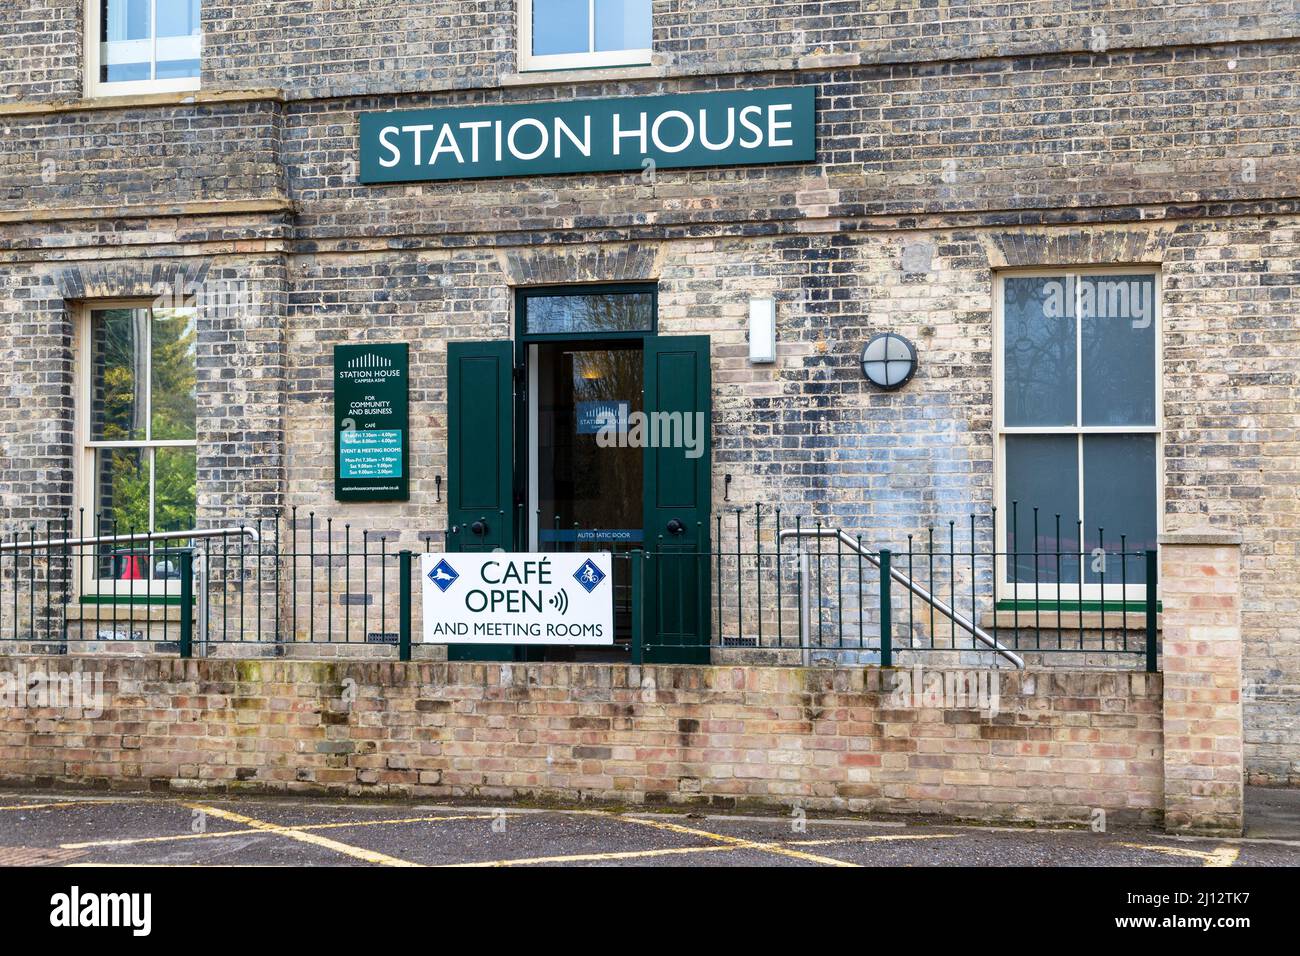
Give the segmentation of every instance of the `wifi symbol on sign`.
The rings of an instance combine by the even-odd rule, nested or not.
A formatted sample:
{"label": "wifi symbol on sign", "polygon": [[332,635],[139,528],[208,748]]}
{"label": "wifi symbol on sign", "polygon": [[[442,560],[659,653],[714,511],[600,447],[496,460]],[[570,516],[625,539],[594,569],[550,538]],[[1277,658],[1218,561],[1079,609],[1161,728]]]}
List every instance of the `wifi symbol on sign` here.
{"label": "wifi symbol on sign", "polygon": [[558,592],[549,599],[548,604],[562,615],[567,614],[568,601],[567,594],[562,587]]}

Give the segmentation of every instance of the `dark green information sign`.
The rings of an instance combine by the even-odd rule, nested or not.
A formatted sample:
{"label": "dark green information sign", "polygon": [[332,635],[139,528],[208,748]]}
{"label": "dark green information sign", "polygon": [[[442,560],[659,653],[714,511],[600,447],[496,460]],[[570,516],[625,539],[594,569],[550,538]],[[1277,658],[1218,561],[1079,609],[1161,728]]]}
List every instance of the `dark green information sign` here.
{"label": "dark green information sign", "polygon": [[649,169],[793,163],[815,160],[815,90],[812,86],[523,104],[362,113],[360,117],[360,179],[364,184]]}
{"label": "dark green information sign", "polygon": [[395,344],[336,345],[334,349],[335,456],[335,498],[341,501],[371,501],[404,500],[409,499],[408,450],[409,414],[409,360],[407,343]]}

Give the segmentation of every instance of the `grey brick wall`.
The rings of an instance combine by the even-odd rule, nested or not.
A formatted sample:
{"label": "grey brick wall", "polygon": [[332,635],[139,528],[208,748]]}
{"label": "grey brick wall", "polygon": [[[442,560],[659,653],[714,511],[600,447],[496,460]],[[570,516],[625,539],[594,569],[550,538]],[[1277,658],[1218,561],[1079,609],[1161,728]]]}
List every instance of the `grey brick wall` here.
{"label": "grey brick wall", "polygon": [[0,187],[0,210],[48,210],[133,204],[139,206],[221,199],[263,199],[283,196],[284,173],[280,163],[282,121],[281,104],[266,101],[0,116],[0,123],[8,131],[0,151],[7,165]]}
{"label": "grey brick wall", "polygon": [[[654,43],[657,65],[671,75],[788,69],[802,60],[830,57],[844,65],[971,59],[1057,52],[1087,52],[1297,36],[1300,26],[1295,0],[1245,0],[1231,4],[1133,0],[914,3],[910,0],[841,0],[837,2],[724,2],[720,0],[655,0]],[[205,0],[202,78],[205,89],[283,88],[298,97],[491,86],[516,71],[516,0],[308,0],[290,5],[279,0]],[[82,94],[83,4],[77,0],[25,0],[0,7],[0,100],[73,100]]]}
{"label": "grey brick wall", "polygon": [[[836,2],[727,2],[723,0],[655,0],[653,40],[657,64],[670,75],[787,69],[804,58],[831,57],[845,65],[930,61],[1070,51],[1081,52],[1297,35],[1300,31],[1294,0],[1262,0],[1229,4],[1126,0],[918,3],[913,0],[840,0]],[[297,95],[333,95],[491,86],[515,71],[517,45],[515,0],[396,0],[378,5],[367,0],[311,0],[288,9],[276,0],[206,0],[203,81],[213,88],[283,87]]]}
{"label": "grey brick wall", "polygon": [[39,274],[7,267],[0,285],[0,361],[4,370],[0,377],[0,518],[5,536],[68,512],[72,505],[72,468],[73,446],[72,417],[72,325],[61,291]]}
{"label": "grey brick wall", "polygon": [[84,33],[82,11],[84,4],[78,0],[15,0],[0,5],[0,102],[11,100],[48,100],[75,99],[81,95],[83,80],[82,38]]}

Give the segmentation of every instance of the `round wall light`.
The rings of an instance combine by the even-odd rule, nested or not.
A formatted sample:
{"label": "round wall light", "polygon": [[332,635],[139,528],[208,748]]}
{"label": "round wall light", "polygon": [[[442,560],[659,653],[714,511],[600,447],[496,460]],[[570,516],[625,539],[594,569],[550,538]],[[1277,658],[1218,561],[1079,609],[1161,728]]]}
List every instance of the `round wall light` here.
{"label": "round wall light", "polygon": [[873,384],[884,390],[894,390],[900,388],[912,379],[918,367],[917,349],[909,340],[894,332],[876,334],[866,344],[862,352],[861,365],[864,376]]}

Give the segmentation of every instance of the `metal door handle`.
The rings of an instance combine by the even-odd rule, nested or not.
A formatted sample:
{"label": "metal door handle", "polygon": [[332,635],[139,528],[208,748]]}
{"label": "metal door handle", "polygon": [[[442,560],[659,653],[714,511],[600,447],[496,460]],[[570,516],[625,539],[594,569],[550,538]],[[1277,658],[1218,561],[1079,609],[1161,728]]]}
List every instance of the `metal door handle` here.
{"label": "metal door handle", "polygon": [[488,530],[488,526],[486,522],[480,519],[471,524],[470,529],[473,535],[482,536],[486,534]]}
{"label": "metal door handle", "polygon": [[666,529],[670,535],[682,535],[686,529],[685,525],[679,518],[672,518],[667,522]]}

